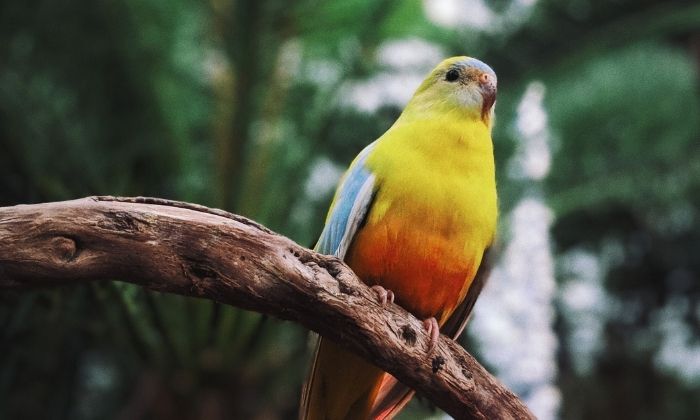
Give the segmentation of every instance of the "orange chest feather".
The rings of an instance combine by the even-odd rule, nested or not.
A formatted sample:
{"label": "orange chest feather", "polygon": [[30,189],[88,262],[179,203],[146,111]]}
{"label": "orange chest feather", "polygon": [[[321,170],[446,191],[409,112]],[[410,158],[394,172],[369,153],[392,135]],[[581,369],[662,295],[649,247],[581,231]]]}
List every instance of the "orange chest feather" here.
{"label": "orange chest feather", "polygon": [[440,325],[444,322],[465,295],[479,265],[484,247],[469,246],[468,232],[449,229],[445,226],[438,226],[434,223],[424,223],[419,227],[402,217],[385,216],[378,223],[368,223],[357,234],[346,259],[351,268],[368,284],[379,284],[395,293],[397,303],[421,318],[436,317]]}

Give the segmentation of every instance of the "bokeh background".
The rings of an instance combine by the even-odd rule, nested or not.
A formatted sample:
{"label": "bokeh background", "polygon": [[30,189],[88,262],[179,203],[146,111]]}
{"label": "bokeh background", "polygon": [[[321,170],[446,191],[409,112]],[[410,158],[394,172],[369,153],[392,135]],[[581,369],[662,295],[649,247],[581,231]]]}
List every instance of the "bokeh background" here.
{"label": "bokeh background", "polygon": [[[246,215],[308,247],[314,244],[337,180],[353,156],[390,126],[425,73],[446,56],[467,54],[487,61],[499,75],[497,126],[494,133],[501,207],[501,258],[462,342],[493,372],[517,392],[542,419],[696,419],[700,410],[700,138],[700,5],[695,1],[609,0],[336,0],[1,0],[0,5],[0,204],[37,203],[99,194],[156,196],[195,202]],[[106,282],[54,289],[0,294],[0,419],[293,419],[309,354],[306,330],[296,325],[209,302],[148,292],[126,283]],[[443,418],[444,413],[415,401],[401,419]]]}

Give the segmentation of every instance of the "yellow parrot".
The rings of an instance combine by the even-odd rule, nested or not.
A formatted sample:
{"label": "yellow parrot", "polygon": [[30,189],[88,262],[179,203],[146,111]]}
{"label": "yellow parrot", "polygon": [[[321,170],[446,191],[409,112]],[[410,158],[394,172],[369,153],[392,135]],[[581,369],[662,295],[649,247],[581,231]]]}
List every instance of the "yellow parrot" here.
{"label": "yellow parrot", "polygon": [[[455,338],[462,330],[485,280],[485,256],[494,240],[498,214],[493,149],[491,136],[497,87],[497,76],[489,66],[474,58],[461,56],[443,60],[424,80],[392,127],[356,157],[338,187],[323,230],[315,250],[342,258],[363,281],[375,289],[381,302],[394,301],[424,321],[433,345],[440,331]],[[312,368],[302,395],[300,418],[310,420],[391,419],[412,398],[413,392],[390,375],[331,341],[321,338],[318,344]]]}

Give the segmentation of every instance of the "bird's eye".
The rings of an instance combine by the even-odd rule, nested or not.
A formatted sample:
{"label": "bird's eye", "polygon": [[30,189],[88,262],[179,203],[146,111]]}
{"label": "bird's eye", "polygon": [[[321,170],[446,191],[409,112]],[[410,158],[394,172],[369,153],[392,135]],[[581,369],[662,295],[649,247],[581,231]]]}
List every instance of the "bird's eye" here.
{"label": "bird's eye", "polygon": [[459,74],[458,70],[454,69],[451,69],[446,73],[445,80],[448,81],[452,82],[458,79],[459,78]]}

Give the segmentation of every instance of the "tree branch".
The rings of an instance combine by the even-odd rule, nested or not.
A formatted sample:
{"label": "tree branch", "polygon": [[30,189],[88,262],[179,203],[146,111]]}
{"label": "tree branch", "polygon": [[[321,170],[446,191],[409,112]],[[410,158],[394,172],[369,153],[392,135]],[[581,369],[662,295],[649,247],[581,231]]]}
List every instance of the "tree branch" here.
{"label": "tree branch", "polygon": [[397,305],[381,306],[372,291],[358,279],[350,269],[336,258],[315,253],[243,217],[193,204],[146,198],[91,197],[72,201],[0,208],[0,289],[75,283],[111,278],[120,278],[153,290],[205,298],[297,322],[341,344],[389,372],[457,419],[530,419],[535,418],[516,396],[497,381],[470,355],[455,342],[442,335],[433,354],[427,354],[428,338],[420,321]]}

